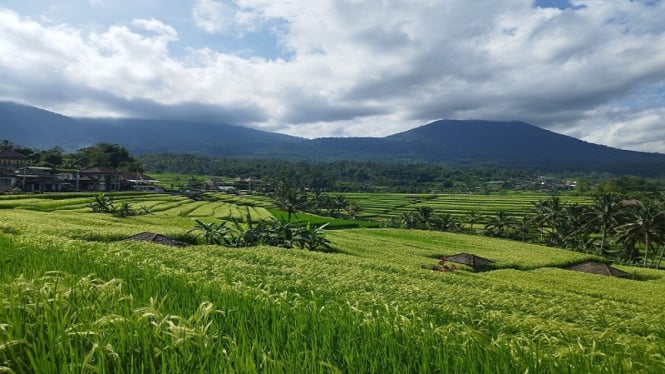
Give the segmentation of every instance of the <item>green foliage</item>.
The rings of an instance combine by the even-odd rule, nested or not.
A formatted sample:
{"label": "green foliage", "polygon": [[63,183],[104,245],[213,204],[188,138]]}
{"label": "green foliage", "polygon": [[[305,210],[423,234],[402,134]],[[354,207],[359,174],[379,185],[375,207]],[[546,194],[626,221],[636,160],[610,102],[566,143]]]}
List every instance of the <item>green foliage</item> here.
{"label": "green foliage", "polygon": [[132,157],[126,149],[116,144],[99,143],[94,146],[83,148],[78,151],[74,156],[78,161],[79,167],[84,168],[96,166],[116,168],[121,170],[130,171],[142,171],[142,168],[134,157]]}
{"label": "green foliage", "polygon": [[93,201],[89,202],[87,206],[92,212],[99,213],[109,213],[116,217],[122,218],[137,215],[151,214],[150,208],[142,205],[139,210],[133,209],[131,204],[126,201],[121,201],[118,206],[114,204],[113,196],[102,193],[99,193],[93,197]]}
{"label": "green foliage", "polygon": [[308,223],[304,225],[282,220],[273,219],[252,223],[249,218],[244,222],[234,219],[231,226],[227,226],[228,221],[217,223],[207,223],[195,219],[196,225],[189,231],[200,231],[200,235],[206,244],[219,244],[229,247],[249,247],[261,245],[267,245],[277,247],[290,248],[297,247],[301,249],[327,251],[331,250],[329,241],[325,237],[324,229],[326,225],[316,226]]}
{"label": "green foliage", "polygon": [[113,198],[112,196],[104,194],[105,193],[101,193],[94,196],[94,200],[89,203],[88,207],[92,212],[99,213],[110,213],[114,211]]}

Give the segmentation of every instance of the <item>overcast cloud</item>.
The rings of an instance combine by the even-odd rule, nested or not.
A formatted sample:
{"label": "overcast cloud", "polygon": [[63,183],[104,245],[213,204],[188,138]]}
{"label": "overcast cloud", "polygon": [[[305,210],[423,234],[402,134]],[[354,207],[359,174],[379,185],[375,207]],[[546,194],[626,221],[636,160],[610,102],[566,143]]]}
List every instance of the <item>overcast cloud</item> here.
{"label": "overcast cloud", "polygon": [[73,0],[65,1],[9,0],[0,5],[0,100],[21,102],[72,116],[164,118],[182,118],[243,125],[305,137],[342,136],[384,136],[442,118],[461,119],[520,120],[589,141],[626,149],[665,152],[665,4],[661,1],[616,1],[444,0],[292,0],[178,1],[164,5],[154,0],[137,1]]}

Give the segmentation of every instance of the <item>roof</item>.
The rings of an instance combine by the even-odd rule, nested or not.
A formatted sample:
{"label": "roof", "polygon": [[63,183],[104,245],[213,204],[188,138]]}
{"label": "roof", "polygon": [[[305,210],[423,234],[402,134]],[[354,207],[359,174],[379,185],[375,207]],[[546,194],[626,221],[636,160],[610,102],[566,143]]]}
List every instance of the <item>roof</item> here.
{"label": "roof", "polygon": [[617,277],[626,277],[630,274],[614,268],[606,264],[595,262],[585,262],[580,264],[568,267],[565,269],[576,271],[589,273],[594,274]]}
{"label": "roof", "polygon": [[493,261],[473,254],[465,253],[461,253],[449,256],[445,256],[446,259],[450,261],[471,266],[473,267],[490,265],[496,263]]}
{"label": "roof", "polygon": [[157,182],[153,178],[147,175],[140,172],[121,172],[120,174],[121,178],[128,181],[132,181],[136,182],[136,181]]}
{"label": "roof", "polygon": [[81,173],[98,174],[120,174],[120,172],[112,168],[106,167],[93,167],[82,170],[81,169]]}
{"label": "roof", "polygon": [[27,156],[18,152],[11,150],[0,150],[0,158],[9,159],[27,159]]}
{"label": "roof", "polygon": [[183,247],[189,245],[183,242],[172,239],[160,234],[153,233],[147,232],[143,232],[132,236],[124,240],[142,241],[146,241],[164,245],[176,247]]}

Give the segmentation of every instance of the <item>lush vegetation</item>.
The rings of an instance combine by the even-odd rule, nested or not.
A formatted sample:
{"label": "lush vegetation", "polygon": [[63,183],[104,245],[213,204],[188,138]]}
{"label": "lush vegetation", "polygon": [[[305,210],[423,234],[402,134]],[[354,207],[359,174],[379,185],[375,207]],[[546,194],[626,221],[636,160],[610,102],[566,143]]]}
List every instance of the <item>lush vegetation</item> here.
{"label": "lush vegetation", "polygon": [[[273,219],[266,207],[246,207],[252,196],[228,196],[237,202],[193,200],[182,195],[114,194],[114,202],[124,201],[149,207],[151,214],[122,217],[90,212],[91,195],[2,196],[0,215],[0,371],[11,372],[505,372],[661,372],[665,370],[665,274],[657,270],[619,266],[634,279],[619,279],[569,271],[561,268],[589,260],[604,261],[595,255],[476,235],[404,229],[361,229],[328,231],[326,235],[335,253],[291,250],[270,246],[227,248],[213,244],[174,248],[146,242],[121,241],[139,232],[157,232],[175,238],[190,236],[197,220],[202,223],[267,222]],[[493,272],[476,273],[462,264],[453,272],[426,271],[423,266],[435,266],[441,257],[461,252],[470,252],[495,261]],[[204,211],[204,206],[226,204],[238,215],[226,220],[217,208]]]}
{"label": "lush vegetation", "polygon": [[65,153],[63,149],[59,147],[55,147],[47,150],[35,150],[17,145],[7,140],[0,142],[0,149],[7,150],[13,150],[27,156],[32,165],[62,169],[84,169],[90,167],[111,167],[126,171],[141,171],[142,168],[139,162],[123,147],[116,144],[101,143],[91,146],[82,148],[73,153]]}

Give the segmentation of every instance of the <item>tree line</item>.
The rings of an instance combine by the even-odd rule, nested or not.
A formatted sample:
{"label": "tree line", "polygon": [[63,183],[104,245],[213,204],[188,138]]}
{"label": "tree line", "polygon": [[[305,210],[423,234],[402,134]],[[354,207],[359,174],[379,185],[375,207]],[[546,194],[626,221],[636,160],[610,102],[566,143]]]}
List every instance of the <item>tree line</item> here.
{"label": "tree line", "polygon": [[[481,193],[507,189],[560,191],[563,187],[555,184],[544,184],[539,180],[540,172],[531,170],[498,168],[491,165],[472,165],[466,166],[441,163],[408,163],[365,161],[292,161],[285,160],[219,157],[211,157],[196,155],[162,153],[138,156],[138,159],[145,170],[152,172],[198,175],[212,175],[244,178],[255,177],[267,180],[274,180],[282,178],[286,175],[296,184],[302,186],[311,191],[426,193],[433,191],[464,192],[472,191]],[[609,192],[622,194],[636,192],[656,192],[664,188],[661,180],[650,180],[636,176],[614,176],[610,174],[593,172],[582,174],[571,172],[548,176],[555,180],[572,179],[577,181],[576,191],[583,193]]]}
{"label": "tree line", "polygon": [[13,143],[7,140],[3,140],[0,144],[0,150],[12,150],[26,156],[31,165],[59,169],[83,169],[96,166],[113,168],[124,171],[142,171],[144,170],[140,162],[123,147],[117,144],[99,143],[92,146],[82,148],[72,153],[66,153],[61,147],[56,147],[46,150],[37,150],[21,146]]}
{"label": "tree line", "polygon": [[601,255],[628,263],[640,263],[645,267],[660,268],[665,248],[665,201],[655,196],[644,196],[640,199],[631,198],[617,194],[608,193],[594,195],[591,204],[587,205],[562,201],[560,196],[554,196],[534,203],[526,215],[519,217],[500,211],[493,215],[483,215],[473,209],[460,218],[449,214],[436,214],[433,208],[426,206],[417,207],[414,211],[402,213],[399,218],[392,221],[389,226],[411,229],[418,229],[474,233],[529,242]]}

